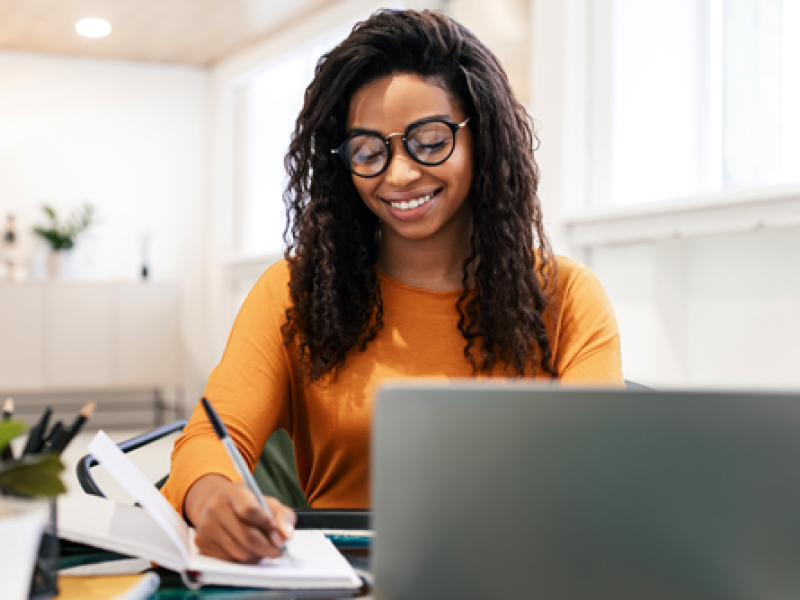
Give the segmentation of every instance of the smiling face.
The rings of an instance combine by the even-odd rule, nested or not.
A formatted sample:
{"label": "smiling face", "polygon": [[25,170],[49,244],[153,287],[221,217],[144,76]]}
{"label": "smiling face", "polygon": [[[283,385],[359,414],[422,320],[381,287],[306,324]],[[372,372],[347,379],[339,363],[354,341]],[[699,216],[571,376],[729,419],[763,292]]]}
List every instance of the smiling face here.
{"label": "smiling face", "polygon": [[[442,164],[429,166],[418,163],[409,155],[398,134],[390,138],[391,160],[385,171],[375,178],[352,177],[358,193],[369,208],[383,223],[383,236],[397,236],[407,241],[429,239],[444,236],[468,236],[470,224],[470,212],[467,199],[472,177],[472,143],[469,126],[457,130],[455,147],[451,156]],[[386,137],[394,133],[404,133],[409,125],[436,116],[453,123],[461,123],[468,117],[441,87],[414,75],[394,75],[373,81],[355,94],[350,104],[347,125],[348,136],[354,130],[370,130]]]}

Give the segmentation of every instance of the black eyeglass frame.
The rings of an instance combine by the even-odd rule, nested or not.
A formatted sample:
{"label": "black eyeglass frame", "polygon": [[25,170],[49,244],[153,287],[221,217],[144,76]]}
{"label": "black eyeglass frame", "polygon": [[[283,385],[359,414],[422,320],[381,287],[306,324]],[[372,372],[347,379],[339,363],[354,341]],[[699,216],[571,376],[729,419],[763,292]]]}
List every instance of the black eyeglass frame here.
{"label": "black eyeglass frame", "polygon": [[[392,160],[392,153],[390,139],[396,136],[401,136],[401,140],[410,157],[418,163],[427,166],[438,166],[448,160],[455,150],[457,141],[456,132],[465,126],[471,118],[470,116],[460,123],[454,123],[438,117],[432,117],[409,124],[403,133],[392,133],[385,137],[374,131],[357,131],[346,138],[344,142],[336,148],[331,150],[331,154],[337,154],[350,172],[358,177],[367,178],[374,178],[384,173]],[[452,133],[453,141],[450,151],[443,159],[431,163],[420,160],[409,147],[408,135],[411,130],[422,125],[435,122],[444,124],[449,127]],[[387,152],[387,158],[383,167],[376,173],[369,175],[357,173],[351,166],[345,152],[348,143],[353,139],[363,135],[373,135],[383,141]]]}

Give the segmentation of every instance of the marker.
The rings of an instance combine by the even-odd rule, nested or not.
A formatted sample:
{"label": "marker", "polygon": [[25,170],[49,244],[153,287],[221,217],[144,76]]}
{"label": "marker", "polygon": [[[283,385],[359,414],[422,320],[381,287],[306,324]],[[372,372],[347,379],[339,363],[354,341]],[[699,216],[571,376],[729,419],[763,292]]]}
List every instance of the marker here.
{"label": "marker", "polygon": [[49,433],[44,440],[42,446],[42,452],[49,452],[60,439],[64,432],[63,422],[57,421],[51,429]]}
{"label": "marker", "polygon": [[[256,497],[259,504],[271,520],[275,521],[274,515],[267,504],[250,471],[232,439],[229,435],[224,424],[207,398],[203,397],[201,401],[207,415],[216,433],[221,441],[233,463],[239,475],[245,484]],[[281,549],[282,553],[291,558],[285,544]]]}
{"label": "marker", "polygon": [[25,446],[22,455],[25,456],[39,452],[42,442],[45,433],[52,413],[52,407],[47,406],[40,420],[31,429]]}
{"label": "marker", "polygon": [[88,402],[81,410],[70,428],[62,433],[57,443],[53,441],[50,451],[57,454],[62,453],[80,431],[88,419],[94,411],[96,406],[95,402]]}

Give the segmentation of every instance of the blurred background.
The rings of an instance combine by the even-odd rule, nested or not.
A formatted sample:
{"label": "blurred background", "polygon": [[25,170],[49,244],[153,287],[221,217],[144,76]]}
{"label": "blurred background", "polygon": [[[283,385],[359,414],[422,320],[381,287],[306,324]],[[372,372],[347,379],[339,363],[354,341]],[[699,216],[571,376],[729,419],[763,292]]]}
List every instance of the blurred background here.
{"label": "blurred background", "polygon": [[800,0],[439,0],[386,3],[359,0],[0,0],[0,346],[0,396],[15,396],[19,415],[28,418],[52,402],[65,416],[90,397],[100,402],[93,424],[138,430],[185,414],[201,395],[207,376],[219,360],[237,309],[259,275],[282,254],[284,151],[317,59],[378,7],[439,8],[472,30],[502,61],[518,97],[536,120],[540,142],[541,196],[555,250],[590,265],[607,288],[621,327],[626,378],[658,387],[800,388]]}

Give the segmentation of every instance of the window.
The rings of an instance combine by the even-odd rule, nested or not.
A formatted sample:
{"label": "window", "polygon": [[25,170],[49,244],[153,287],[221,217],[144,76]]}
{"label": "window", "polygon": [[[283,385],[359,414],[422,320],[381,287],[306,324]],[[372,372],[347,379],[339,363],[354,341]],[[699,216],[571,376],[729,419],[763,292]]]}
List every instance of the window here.
{"label": "window", "polygon": [[247,256],[282,254],[284,247],[282,236],[285,224],[285,214],[282,197],[286,182],[284,159],[298,115],[302,107],[304,93],[313,76],[315,66],[319,58],[347,36],[350,26],[334,30],[312,43],[303,46],[262,67],[249,78],[243,89],[238,107],[240,124],[240,135],[237,144],[240,150],[237,171],[239,198],[235,209],[239,223],[236,229],[239,238],[234,243],[237,252]]}
{"label": "window", "polygon": [[621,205],[800,181],[800,0],[612,0],[610,20],[610,136],[608,150],[609,190],[598,201]]}

